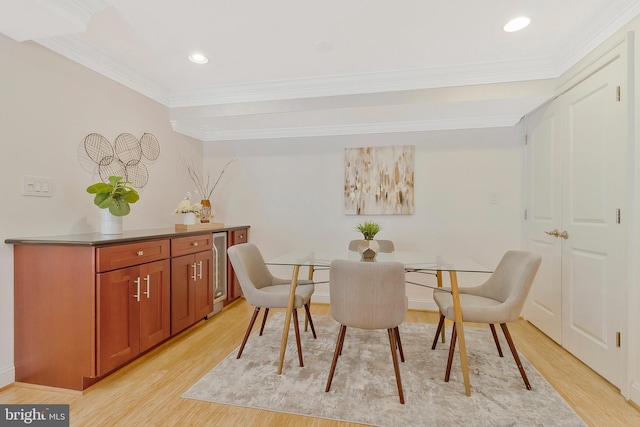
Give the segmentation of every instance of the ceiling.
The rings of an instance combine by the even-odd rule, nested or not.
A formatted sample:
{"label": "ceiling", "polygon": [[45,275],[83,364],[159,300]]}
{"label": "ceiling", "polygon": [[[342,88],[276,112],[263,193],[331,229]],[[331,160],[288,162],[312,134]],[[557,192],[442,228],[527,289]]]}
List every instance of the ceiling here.
{"label": "ceiling", "polygon": [[[218,141],[510,126],[553,94],[548,79],[555,78],[640,13],[640,0],[400,0],[327,0],[312,2],[296,0],[0,0],[0,32],[17,41],[34,41],[169,107],[173,129],[204,141]],[[501,28],[511,17],[529,15],[532,24],[520,32],[506,33]],[[198,50],[210,59],[205,65],[192,64],[186,56]]]}

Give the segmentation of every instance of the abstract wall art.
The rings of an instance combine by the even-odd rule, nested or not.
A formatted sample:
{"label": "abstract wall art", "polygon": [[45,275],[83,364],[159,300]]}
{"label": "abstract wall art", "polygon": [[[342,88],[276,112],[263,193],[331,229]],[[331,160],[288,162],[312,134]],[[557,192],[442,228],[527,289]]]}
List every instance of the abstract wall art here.
{"label": "abstract wall art", "polygon": [[414,180],[415,146],[390,146],[383,147],[345,148],[345,180],[344,184],[345,214],[352,215],[414,214]]}

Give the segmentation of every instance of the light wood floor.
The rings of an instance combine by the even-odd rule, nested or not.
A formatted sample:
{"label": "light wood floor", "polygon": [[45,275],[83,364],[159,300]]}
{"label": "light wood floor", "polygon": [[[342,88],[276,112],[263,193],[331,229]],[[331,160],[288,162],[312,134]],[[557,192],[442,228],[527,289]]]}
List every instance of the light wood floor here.
{"label": "light wood floor", "polygon": [[[354,424],[209,403],[185,399],[179,397],[191,386],[239,345],[253,308],[242,300],[232,304],[210,320],[202,322],[169,342],[162,345],[93,386],[82,395],[13,385],[0,390],[0,404],[70,404],[70,417],[72,426],[322,426],[353,426]],[[556,389],[589,426],[640,426],[640,410],[626,402],[616,389],[524,320],[520,320],[509,325],[518,349]],[[435,312],[409,311],[406,321],[435,323],[438,319]],[[312,312],[321,315],[329,315],[328,305],[312,305]]]}

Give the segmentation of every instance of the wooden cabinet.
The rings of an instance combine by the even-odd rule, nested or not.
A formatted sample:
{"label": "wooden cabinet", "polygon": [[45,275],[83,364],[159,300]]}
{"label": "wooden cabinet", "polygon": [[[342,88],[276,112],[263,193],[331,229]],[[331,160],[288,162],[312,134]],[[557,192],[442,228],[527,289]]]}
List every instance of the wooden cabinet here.
{"label": "wooden cabinet", "polygon": [[213,289],[212,282],[214,275],[213,250],[213,234],[209,234],[172,239],[171,248],[172,253],[171,266],[171,335],[176,334],[204,318],[213,311]]}
{"label": "wooden cabinet", "polygon": [[[228,261],[228,273],[229,271],[228,279],[227,304],[242,296],[242,291],[238,280],[236,276],[230,261]],[[245,243],[248,241],[248,229],[245,228],[234,230],[229,232],[228,246],[230,247],[236,244]]]}
{"label": "wooden cabinet", "polygon": [[101,376],[124,364],[170,336],[170,260],[163,260],[141,265],[98,274],[97,281],[97,375]]}
{"label": "wooden cabinet", "polygon": [[[6,239],[5,243],[14,245],[14,351],[15,381],[19,382],[75,390],[84,390],[111,372],[167,339],[173,334],[190,326],[213,312],[213,278],[215,274],[212,232],[177,233],[172,229],[129,231],[117,236],[105,236],[95,233],[61,236],[14,239]],[[247,241],[247,226],[217,230],[227,233],[231,244]],[[230,274],[226,280],[232,284],[234,275]]]}
{"label": "wooden cabinet", "polygon": [[96,249],[96,263],[98,273],[96,279],[96,332],[97,358],[96,375],[101,376],[131,360],[141,353],[170,336],[170,287],[169,240],[162,240],[109,246]]}

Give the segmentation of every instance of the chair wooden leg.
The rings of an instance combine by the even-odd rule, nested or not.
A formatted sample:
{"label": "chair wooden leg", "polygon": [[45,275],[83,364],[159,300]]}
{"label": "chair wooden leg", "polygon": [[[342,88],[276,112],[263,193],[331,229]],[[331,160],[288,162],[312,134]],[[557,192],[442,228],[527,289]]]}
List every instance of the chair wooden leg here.
{"label": "chair wooden leg", "polygon": [[404,398],[399,367],[397,354],[396,350],[395,333],[394,328],[390,328],[386,331],[388,331],[390,346],[396,379],[400,403],[404,405]]}
{"label": "chair wooden leg", "polygon": [[265,308],[265,310],[261,326],[260,330],[259,335],[262,336],[263,332],[266,322],[269,311],[269,308]]}
{"label": "chair wooden leg", "polygon": [[401,362],[405,362],[401,340],[400,338],[399,327],[395,327],[394,330],[396,345],[400,355],[400,358]]}
{"label": "chair wooden leg", "polygon": [[327,383],[326,385],[325,392],[328,392],[330,389],[335,370],[338,358],[340,354],[345,335],[346,329],[346,325],[341,325],[337,339],[333,358]]}
{"label": "chair wooden leg", "polygon": [[260,310],[260,307],[255,307],[253,314],[248,327],[244,336],[243,341],[240,347],[237,355],[237,359],[239,359],[240,358],[251,331],[258,315]]}
{"label": "chair wooden leg", "polygon": [[435,350],[438,340],[440,334],[443,328],[444,323],[445,319],[445,316],[441,314],[440,317],[436,332],[434,338],[432,345],[432,350]]}
{"label": "chair wooden leg", "polygon": [[512,339],[510,334],[506,323],[503,323],[500,325],[502,329],[511,351],[525,384],[527,390],[531,390],[531,387],[523,367]]}
{"label": "chair wooden leg", "polygon": [[[310,311],[309,303],[308,303],[303,307],[305,307],[306,315],[306,320],[309,324],[311,328],[313,336],[314,339],[318,338],[317,337],[313,322]],[[305,326],[305,331],[307,330]]]}
{"label": "chair wooden leg", "polygon": [[[344,340],[345,342],[345,337],[344,337],[343,337],[340,343],[339,351],[339,355],[342,355]],[[346,337],[346,325],[345,327],[345,335]]]}
{"label": "chair wooden leg", "polygon": [[300,367],[304,367],[302,353],[300,335],[300,330],[298,320],[297,308],[292,311],[293,316],[294,328],[298,353],[299,363]]}
{"label": "chair wooden leg", "polygon": [[499,341],[495,328],[494,324],[489,324],[493,337],[495,343],[499,354],[499,357],[503,357],[503,355]]}
{"label": "chair wooden leg", "polygon": [[456,341],[457,337],[457,333],[455,324],[454,322],[452,329],[451,341],[450,346],[447,364],[446,372],[444,382],[448,382],[450,378],[452,363],[455,351]]}

